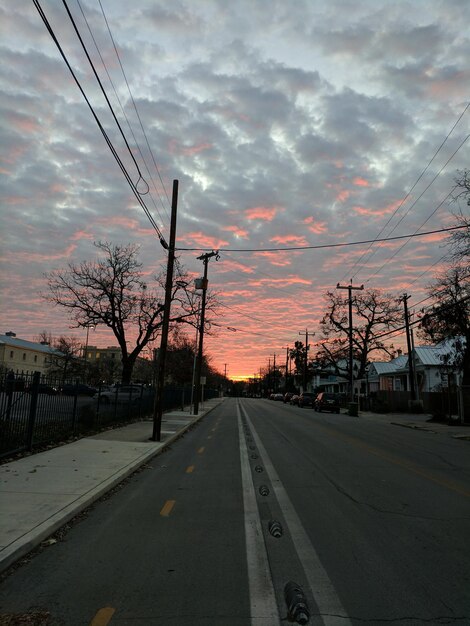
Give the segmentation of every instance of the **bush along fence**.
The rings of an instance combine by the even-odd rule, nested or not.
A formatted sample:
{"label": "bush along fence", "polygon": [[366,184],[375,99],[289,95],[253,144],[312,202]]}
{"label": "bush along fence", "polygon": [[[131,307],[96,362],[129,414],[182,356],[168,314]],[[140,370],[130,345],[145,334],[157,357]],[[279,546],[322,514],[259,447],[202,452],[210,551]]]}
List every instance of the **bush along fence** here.
{"label": "bush along fence", "polygon": [[[107,427],[129,421],[149,418],[153,415],[155,394],[153,387],[135,384],[127,386],[105,387],[94,388],[77,381],[65,383],[50,379],[41,379],[39,372],[32,375],[15,376],[11,373],[2,376],[0,380],[0,459],[25,451],[33,451],[35,447],[61,442],[71,437],[98,431]],[[168,386],[164,388],[163,411],[189,406],[191,399],[191,389],[190,385],[183,387]],[[209,389],[204,391],[206,399],[217,396],[217,391]]]}

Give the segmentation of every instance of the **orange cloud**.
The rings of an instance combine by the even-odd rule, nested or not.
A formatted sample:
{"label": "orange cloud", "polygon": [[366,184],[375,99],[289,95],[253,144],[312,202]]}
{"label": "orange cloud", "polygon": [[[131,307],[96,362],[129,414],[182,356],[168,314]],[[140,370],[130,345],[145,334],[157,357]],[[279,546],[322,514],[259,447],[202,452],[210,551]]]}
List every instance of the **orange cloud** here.
{"label": "orange cloud", "polygon": [[261,207],[253,207],[248,209],[244,212],[247,219],[252,220],[256,219],[266,221],[272,221],[276,214],[278,209],[275,207]]}
{"label": "orange cloud", "polygon": [[368,181],[360,177],[355,177],[352,182],[353,182],[354,185],[364,187],[370,187],[370,185]]}
{"label": "orange cloud", "polygon": [[280,244],[296,246],[305,246],[309,244],[304,237],[295,235],[277,235],[279,236],[272,237],[269,241]]}

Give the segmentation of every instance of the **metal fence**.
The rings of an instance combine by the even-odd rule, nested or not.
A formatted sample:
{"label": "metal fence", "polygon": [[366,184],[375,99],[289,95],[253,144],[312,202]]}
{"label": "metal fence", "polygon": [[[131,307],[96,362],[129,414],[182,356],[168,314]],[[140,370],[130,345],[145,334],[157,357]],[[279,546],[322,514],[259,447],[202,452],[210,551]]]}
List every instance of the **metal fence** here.
{"label": "metal fence", "polygon": [[[48,444],[56,444],[71,437],[97,431],[115,424],[146,418],[153,414],[155,393],[153,388],[144,385],[94,389],[77,381],[65,384],[53,379],[40,378],[39,373],[31,375],[15,375],[10,373],[0,378],[0,459],[24,451],[31,451],[36,447]],[[191,389],[189,385],[185,387],[165,387],[163,397],[163,411],[190,405]],[[216,396],[217,392],[209,389],[205,393],[206,399]]]}

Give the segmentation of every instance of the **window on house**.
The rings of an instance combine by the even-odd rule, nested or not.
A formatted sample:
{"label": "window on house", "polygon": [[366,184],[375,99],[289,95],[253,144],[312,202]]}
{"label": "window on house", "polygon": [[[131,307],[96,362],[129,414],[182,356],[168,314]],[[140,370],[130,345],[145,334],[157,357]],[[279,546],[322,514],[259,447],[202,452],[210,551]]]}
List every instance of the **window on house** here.
{"label": "window on house", "polygon": [[37,355],[34,355],[34,362],[37,363],[37,359],[38,359]]}
{"label": "window on house", "polygon": [[13,359],[14,357],[14,351],[10,351],[10,359]]}
{"label": "window on house", "polygon": [[26,361],[26,353],[23,353],[23,358],[22,356],[23,361]]}

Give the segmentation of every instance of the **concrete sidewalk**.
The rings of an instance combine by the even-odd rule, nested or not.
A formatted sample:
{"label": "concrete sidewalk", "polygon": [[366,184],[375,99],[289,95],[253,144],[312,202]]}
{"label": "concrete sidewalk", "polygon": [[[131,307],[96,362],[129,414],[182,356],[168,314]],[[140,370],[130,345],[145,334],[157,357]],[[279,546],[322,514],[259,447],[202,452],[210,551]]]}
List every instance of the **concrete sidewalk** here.
{"label": "concrete sidewalk", "polygon": [[152,420],[147,420],[104,432],[5,464],[0,466],[0,571],[4,570],[39,544],[77,514],[98,499],[180,436],[190,427],[222,402],[223,398],[206,401],[197,416],[189,415],[189,411],[172,411],[163,415],[160,442],[148,441],[152,434]]}

